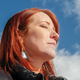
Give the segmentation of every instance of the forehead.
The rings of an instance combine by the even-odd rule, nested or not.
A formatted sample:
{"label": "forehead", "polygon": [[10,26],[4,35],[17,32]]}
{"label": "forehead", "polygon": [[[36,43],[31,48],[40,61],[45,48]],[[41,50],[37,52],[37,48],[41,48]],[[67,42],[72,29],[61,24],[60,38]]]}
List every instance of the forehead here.
{"label": "forehead", "polygon": [[46,14],[42,12],[37,12],[39,13],[35,13],[35,14],[31,16],[32,21],[36,23],[44,21],[48,22],[53,25],[53,23],[50,17]]}

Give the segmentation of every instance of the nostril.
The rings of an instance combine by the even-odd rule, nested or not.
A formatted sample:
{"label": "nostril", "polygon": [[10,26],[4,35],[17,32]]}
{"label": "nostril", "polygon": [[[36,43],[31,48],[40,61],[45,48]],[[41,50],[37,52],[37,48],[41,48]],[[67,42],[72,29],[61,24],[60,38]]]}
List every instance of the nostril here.
{"label": "nostril", "polygon": [[52,39],[56,39],[56,35],[55,34],[51,34],[50,37]]}

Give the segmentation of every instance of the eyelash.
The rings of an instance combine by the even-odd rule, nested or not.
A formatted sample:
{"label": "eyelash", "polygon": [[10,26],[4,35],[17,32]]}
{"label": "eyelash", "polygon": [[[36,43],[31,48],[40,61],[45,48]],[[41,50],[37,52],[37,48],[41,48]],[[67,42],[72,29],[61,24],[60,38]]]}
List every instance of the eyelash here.
{"label": "eyelash", "polygon": [[41,25],[41,27],[48,28],[48,27]]}
{"label": "eyelash", "polygon": [[[48,29],[48,27],[43,25],[39,25],[42,27]],[[55,31],[55,28],[52,29]]]}

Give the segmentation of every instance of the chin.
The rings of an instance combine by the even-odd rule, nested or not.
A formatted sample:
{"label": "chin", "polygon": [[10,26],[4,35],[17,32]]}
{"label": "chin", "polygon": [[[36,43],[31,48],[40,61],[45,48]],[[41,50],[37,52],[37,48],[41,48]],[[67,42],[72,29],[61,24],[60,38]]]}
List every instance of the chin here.
{"label": "chin", "polygon": [[48,52],[47,50],[47,53],[45,55],[47,61],[48,61],[55,58],[56,54],[55,51],[51,52],[52,51]]}
{"label": "chin", "polygon": [[52,55],[50,55],[50,59],[54,59],[56,55],[55,53]]}

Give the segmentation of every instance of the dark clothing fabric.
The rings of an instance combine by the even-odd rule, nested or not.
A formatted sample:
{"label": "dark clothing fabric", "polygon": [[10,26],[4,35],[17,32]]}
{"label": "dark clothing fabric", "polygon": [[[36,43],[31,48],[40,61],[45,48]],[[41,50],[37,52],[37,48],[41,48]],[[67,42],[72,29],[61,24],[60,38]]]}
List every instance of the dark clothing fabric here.
{"label": "dark clothing fabric", "polygon": [[[24,67],[18,63],[16,63],[17,67],[16,67],[13,65],[11,66],[13,71],[13,74],[12,72],[6,73],[2,70],[0,70],[0,80],[44,80],[44,75],[43,77],[42,73],[35,74],[37,73],[32,72]],[[49,75],[49,79],[47,80],[68,80],[62,77],[55,77],[54,75],[50,74]]]}
{"label": "dark clothing fabric", "polygon": [[0,70],[0,80],[13,80],[10,74],[6,73],[2,70]]}

